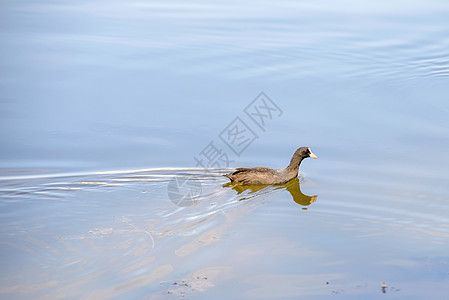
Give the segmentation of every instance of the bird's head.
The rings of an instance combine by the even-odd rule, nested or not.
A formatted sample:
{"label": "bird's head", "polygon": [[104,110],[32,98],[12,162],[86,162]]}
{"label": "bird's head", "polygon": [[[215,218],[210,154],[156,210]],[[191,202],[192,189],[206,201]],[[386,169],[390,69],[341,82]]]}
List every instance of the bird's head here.
{"label": "bird's head", "polygon": [[315,159],[317,159],[317,156],[313,153],[309,147],[302,147],[298,149],[297,150],[295,154],[299,154],[299,156],[304,158],[311,157]]}

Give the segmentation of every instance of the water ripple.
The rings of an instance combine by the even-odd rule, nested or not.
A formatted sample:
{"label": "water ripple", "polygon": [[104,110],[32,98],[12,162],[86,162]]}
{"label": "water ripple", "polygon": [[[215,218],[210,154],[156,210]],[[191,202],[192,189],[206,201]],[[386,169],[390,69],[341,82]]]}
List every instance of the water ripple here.
{"label": "water ripple", "polygon": [[[211,74],[233,78],[261,77],[280,78],[294,78],[308,76],[335,76],[355,78],[361,76],[381,78],[397,78],[446,77],[448,72],[449,42],[448,28],[443,20],[447,19],[448,6],[436,0],[435,5],[417,6],[421,9],[410,9],[410,4],[394,7],[383,2],[367,17],[355,1],[348,6],[348,12],[329,0],[327,5],[311,5],[303,2],[285,1],[269,10],[262,5],[245,5],[235,2],[225,7],[221,4],[192,3],[186,6],[174,0],[164,4],[145,4],[139,1],[123,4],[115,3],[106,10],[101,6],[102,0],[91,4],[66,5],[56,4],[36,4],[20,5],[16,10],[45,16],[52,13],[65,14],[93,18],[105,26],[118,20],[133,28],[133,33],[101,31],[89,33],[69,32],[36,33],[24,42],[39,44],[41,48],[49,44],[59,44],[68,54],[54,53],[50,56],[45,52],[35,54],[43,60],[58,60],[61,65],[71,64],[76,60],[108,66],[113,61],[116,66],[137,68],[171,69],[183,74]],[[108,49],[100,56],[94,55],[98,49]],[[136,26],[135,19],[139,20],[140,26]],[[70,55],[72,59],[67,61],[66,55]]]}
{"label": "water ripple", "polygon": [[[124,170],[73,174],[23,175],[5,176],[0,179],[2,188],[0,192],[2,211],[0,215],[2,222],[0,250],[14,262],[22,261],[24,265],[5,264],[6,274],[23,274],[23,267],[27,265],[27,275],[21,281],[11,285],[9,280],[1,279],[9,284],[0,286],[3,295],[32,295],[36,298],[56,298],[67,294],[78,295],[87,288],[94,297],[106,298],[119,295],[129,296],[147,286],[152,286],[157,293],[166,285],[156,286],[168,278],[175,278],[177,274],[189,260],[209,248],[222,245],[235,230],[238,223],[252,221],[258,230],[267,231],[275,224],[289,223],[298,219],[298,212],[303,212],[295,202],[294,186],[226,186],[226,181],[221,175],[228,169],[213,169],[206,172],[201,169],[169,169]],[[443,208],[436,212],[432,205],[420,210],[419,203],[410,195],[391,194],[381,198],[354,189],[350,192],[337,188],[323,188],[323,181],[319,184],[307,178],[301,183],[320,191],[319,199],[303,195],[311,204],[306,214],[345,231],[354,232],[358,239],[370,239],[394,235],[427,242],[438,245],[445,244],[449,234],[449,218]],[[202,188],[201,196],[189,206],[179,206],[168,198],[167,187],[173,178],[200,181]],[[188,279],[189,284],[199,289],[207,289],[214,285],[209,268],[209,284],[196,279]],[[93,281],[96,288],[90,288]],[[33,278],[40,278],[39,283]]]}

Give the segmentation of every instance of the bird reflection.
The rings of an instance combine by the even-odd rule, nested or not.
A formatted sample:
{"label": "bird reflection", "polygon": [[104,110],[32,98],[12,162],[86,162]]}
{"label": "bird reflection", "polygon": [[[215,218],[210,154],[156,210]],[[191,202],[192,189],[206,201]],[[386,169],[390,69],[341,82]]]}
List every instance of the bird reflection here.
{"label": "bird reflection", "polygon": [[[247,185],[233,182],[229,182],[223,185],[223,187],[230,187],[236,191],[239,196],[242,193],[247,190],[249,190],[248,194],[256,193],[256,192],[260,191],[265,188],[271,187],[272,189],[266,191],[275,190],[286,189],[291,195],[294,201],[298,204],[302,206],[307,206],[317,201],[317,195],[311,196],[306,195],[301,192],[300,187],[300,183],[298,178],[294,178],[294,179],[284,184],[272,185],[267,185],[257,184]],[[239,201],[249,198],[242,195],[242,196]]]}

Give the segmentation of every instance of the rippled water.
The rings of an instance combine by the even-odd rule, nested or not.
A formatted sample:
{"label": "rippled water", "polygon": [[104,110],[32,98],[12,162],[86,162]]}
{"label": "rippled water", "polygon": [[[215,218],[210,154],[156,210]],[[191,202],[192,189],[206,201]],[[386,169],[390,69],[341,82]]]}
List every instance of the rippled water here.
{"label": "rippled water", "polygon": [[[447,287],[449,260],[446,254],[449,232],[449,203],[447,195],[410,191],[398,184],[391,185],[388,192],[376,187],[363,187],[355,179],[348,183],[333,179],[305,177],[281,186],[231,186],[221,175],[227,170],[177,169],[150,169],[79,174],[6,176],[1,180],[2,210],[2,295],[7,298],[123,298],[194,297],[265,298],[314,297],[337,294],[343,298],[380,297],[382,281],[388,282],[384,292],[404,298],[442,298]],[[170,181],[191,179],[200,181],[201,196],[181,200],[167,197]],[[183,196],[188,187],[178,191]]]}
{"label": "rippled water", "polygon": [[[449,291],[449,104],[447,97],[449,90],[449,6],[446,1],[359,3],[355,1],[231,1],[210,3],[203,1],[27,1],[2,3],[0,15],[0,266],[0,297],[6,299],[251,299],[314,299],[330,297],[341,299],[446,299]],[[221,175],[235,167],[260,166],[284,168],[296,148],[309,145],[320,159],[303,161],[300,179],[278,186],[233,186]],[[225,137],[235,122],[243,122],[253,134],[248,146],[235,149]],[[199,160],[211,144],[220,151],[221,164],[202,169]],[[260,95],[272,106],[263,126],[248,111],[261,104]]]}

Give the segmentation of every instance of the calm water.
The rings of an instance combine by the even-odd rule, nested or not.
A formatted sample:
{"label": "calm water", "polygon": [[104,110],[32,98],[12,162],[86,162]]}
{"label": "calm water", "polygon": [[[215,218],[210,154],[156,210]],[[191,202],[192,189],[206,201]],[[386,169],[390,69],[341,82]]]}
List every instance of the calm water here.
{"label": "calm water", "polygon": [[[224,2],[186,1],[3,1],[0,11],[0,245],[0,299],[319,299],[332,297],[338,299],[446,299],[449,291],[449,8],[446,1],[361,3],[349,1],[228,1]],[[310,146],[319,159],[302,162],[300,179],[281,186],[232,186],[220,175],[236,167],[256,166],[285,167],[296,147]]]}

